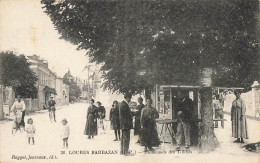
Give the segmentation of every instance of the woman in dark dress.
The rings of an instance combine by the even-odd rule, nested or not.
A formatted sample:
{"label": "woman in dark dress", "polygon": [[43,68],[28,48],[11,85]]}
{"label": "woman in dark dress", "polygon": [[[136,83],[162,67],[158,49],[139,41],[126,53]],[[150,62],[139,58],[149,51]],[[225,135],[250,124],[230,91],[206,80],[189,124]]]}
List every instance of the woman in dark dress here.
{"label": "woman in dark dress", "polygon": [[97,108],[94,104],[94,100],[93,99],[90,101],[90,105],[88,109],[87,116],[87,120],[86,122],[84,134],[87,135],[88,135],[88,139],[91,139],[91,135],[93,139],[95,134],[96,136],[97,134]]}
{"label": "woman in dark dress", "polygon": [[139,105],[136,106],[136,110],[137,110],[135,113],[135,120],[134,131],[134,135],[139,135],[140,129],[141,129],[141,125],[140,121],[141,113],[142,109],[146,106],[143,104],[143,98],[141,97],[139,97],[138,100]]}
{"label": "woman in dark dress", "polygon": [[148,147],[150,149],[148,150],[153,150],[152,147],[158,147],[160,144],[160,140],[159,142],[156,126],[156,118],[159,118],[159,115],[157,110],[151,106],[152,102],[152,100],[151,99],[147,99],[146,104],[147,102],[147,106],[146,107],[142,109],[141,116],[141,120],[140,118],[141,124],[141,131],[140,144],[144,146],[145,146],[145,150],[146,152]]}
{"label": "woman in dark dress", "polygon": [[110,126],[113,131],[114,129],[115,137],[114,141],[116,141],[120,140],[120,128],[119,113],[118,101],[114,101],[112,107],[110,111],[110,116],[109,118],[111,122],[111,125]]}

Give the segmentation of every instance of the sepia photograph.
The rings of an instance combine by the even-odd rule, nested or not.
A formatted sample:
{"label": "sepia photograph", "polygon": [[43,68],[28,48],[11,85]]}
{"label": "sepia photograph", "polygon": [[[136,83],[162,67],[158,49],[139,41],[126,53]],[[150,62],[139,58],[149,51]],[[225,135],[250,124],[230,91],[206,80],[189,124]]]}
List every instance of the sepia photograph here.
{"label": "sepia photograph", "polygon": [[171,162],[180,163],[260,163],[260,0],[0,0],[0,163],[111,163],[167,163]]}

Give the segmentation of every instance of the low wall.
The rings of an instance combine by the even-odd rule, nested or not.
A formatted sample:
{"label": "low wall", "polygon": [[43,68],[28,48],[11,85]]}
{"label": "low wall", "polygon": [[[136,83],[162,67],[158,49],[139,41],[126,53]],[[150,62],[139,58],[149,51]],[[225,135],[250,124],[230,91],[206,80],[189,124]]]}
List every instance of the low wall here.
{"label": "low wall", "polygon": [[38,99],[24,99],[24,100],[26,107],[26,112],[32,112],[40,110],[38,104]]}

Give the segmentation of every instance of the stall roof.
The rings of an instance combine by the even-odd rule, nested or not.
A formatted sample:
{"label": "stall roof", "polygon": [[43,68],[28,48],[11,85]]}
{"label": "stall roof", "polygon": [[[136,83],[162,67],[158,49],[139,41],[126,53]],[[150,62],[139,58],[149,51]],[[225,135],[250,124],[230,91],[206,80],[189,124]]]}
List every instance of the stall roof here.
{"label": "stall roof", "polygon": [[[202,86],[188,85],[160,85],[161,88],[169,87],[176,88],[202,88]],[[216,86],[212,88],[223,89],[243,89],[245,88],[237,87],[219,87]]]}

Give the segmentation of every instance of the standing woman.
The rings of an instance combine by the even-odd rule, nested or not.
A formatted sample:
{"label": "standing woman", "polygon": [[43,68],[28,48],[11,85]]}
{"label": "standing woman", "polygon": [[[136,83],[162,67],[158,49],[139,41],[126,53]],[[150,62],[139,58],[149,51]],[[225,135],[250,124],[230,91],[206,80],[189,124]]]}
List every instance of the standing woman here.
{"label": "standing woman", "polygon": [[86,122],[84,134],[87,135],[88,135],[88,139],[94,138],[94,135],[97,135],[97,108],[94,104],[94,100],[92,98],[90,101],[90,105],[87,112],[87,120]]}
{"label": "standing woman", "polygon": [[246,108],[245,102],[240,98],[240,93],[239,91],[235,91],[234,94],[236,95],[236,99],[233,101],[231,111],[232,130],[232,137],[237,138],[237,140],[233,142],[240,143],[244,143],[243,137],[244,138],[248,139],[247,123],[246,120],[245,116]]}
{"label": "standing woman", "polygon": [[137,110],[135,113],[135,120],[134,131],[134,135],[139,135],[140,133],[141,125],[140,121],[141,113],[142,109],[146,106],[143,104],[143,98],[141,97],[139,97],[138,100],[139,105],[136,106],[136,110]]}
{"label": "standing woman", "polygon": [[151,106],[152,102],[152,99],[147,99],[146,103],[147,105],[143,110],[142,108],[141,117],[141,131],[142,129],[140,140],[140,144],[145,146],[145,151],[146,153],[148,147],[150,149],[148,150],[153,150],[152,147],[155,147],[160,145],[160,140],[159,142],[156,126],[156,119],[159,118],[159,115],[157,110]]}
{"label": "standing woman", "polygon": [[114,101],[112,107],[110,111],[110,116],[109,118],[111,122],[111,125],[110,126],[113,131],[114,129],[115,137],[114,141],[116,141],[120,140],[120,128],[119,113],[118,101]]}

